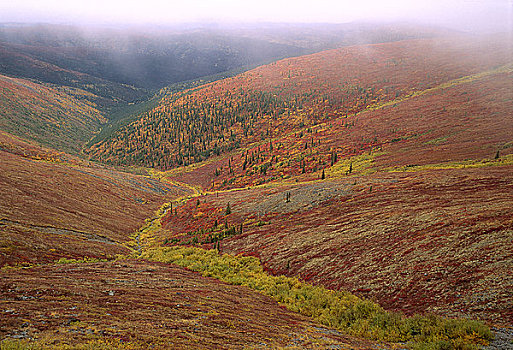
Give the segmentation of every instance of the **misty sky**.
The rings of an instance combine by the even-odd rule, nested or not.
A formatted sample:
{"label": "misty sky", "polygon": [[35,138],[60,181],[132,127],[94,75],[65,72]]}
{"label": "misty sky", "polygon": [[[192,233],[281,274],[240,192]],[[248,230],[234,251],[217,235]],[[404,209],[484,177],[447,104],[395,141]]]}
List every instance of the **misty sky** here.
{"label": "misty sky", "polygon": [[319,22],[342,23],[361,20],[406,20],[441,25],[464,30],[510,30],[513,26],[513,0],[349,0],[190,0],[26,0],[0,0],[0,22],[42,22],[75,24],[80,23],[115,24],[125,23],[144,24],[148,23],[161,24],[208,21],[209,22]]}

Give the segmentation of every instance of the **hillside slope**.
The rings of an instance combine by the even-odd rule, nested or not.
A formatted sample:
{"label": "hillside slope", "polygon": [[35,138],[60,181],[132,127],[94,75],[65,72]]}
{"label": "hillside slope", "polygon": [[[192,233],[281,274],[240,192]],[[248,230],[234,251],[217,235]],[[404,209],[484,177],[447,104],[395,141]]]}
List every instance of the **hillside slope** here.
{"label": "hillside slope", "polygon": [[[250,71],[234,77],[170,96],[154,109],[142,115],[140,119],[117,131],[105,140],[90,147],[87,151],[93,159],[116,164],[135,164],[164,169],[195,163],[226,152],[258,142],[265,142],[295,132],[303,137],[308,128],[327,121],[355,117],[345,122],[345,127],[353,127],[357,113],[407,98],[420,91],[425,91],[456,79],[495,69],[511,62],[512,49],[505,38],[484,39],[468,38],[415,40],[381,44],[348,47],[280,61]],[[376,135],[369,134],[368,139],[362,140],[366,148],[379,145],[381,140],[373,141]],[[405,136],[395,128],[390,128],[389,134],[399,138]]]}
{"label": "hillside slope", "polygon": [[165,173],[169,179],[179,179],[202,186],[206,189],[226,189],[266,183],[280,183],[284,181],[303,181],[320,179],[324,171],[326,177],[339,177],[354,173],[366,173],[379,171],[412,170],[433,167],[464,167],[487,160],[494,161],[504,155],[504,161],[511,162],[513,125],[512,120],[513,106],[510,85],[513,72],[512,67],[506,66],[442,84],[434,88],[417,92],[368,109],[356,114],[307,127],[261,142],[257,142],[223,156],[214,157],[205,162],[182,168],[174,169]]}
{"label": "hillside slope", "polygon": [[[158,106],[86,150],[93,159],[118,165],[150,166],[146,176],[127,173],[33,144],[4,131],[0,132],[0,236],[1,294],[4,315],[0,322],[0,337],[37,338],[49,348],[93,342],[91,346],[148,348],[197,347],[209,348],[232,347],[385,348],[389,345],[356,340],[315,323],[242,286],[232,286],[169,264],[130,259],[128,255],[155,259],[171,245],[217,248],[183,266],[209,266],[204,275],[222,276],[228,265],[218,252],[257,256],[268,273],[288,276],[336,290],[346,290],[377,301],[388,310],[478,319],[500,327],[513,327],[513,278],[513,136],[513,47],[507,39],[458,37],[355,46],[284,60],[230,78],[167,95]],[[87,91],[49,86],[3,76],[3,128],[57,147],[74,149],[103,122]],[[400,330],[393,318],[373,317],[372,322],[393,330],[390,338],[364,332],[371,321],[351,315],[353,309],[325,307],[328,299],[337,293],[306,286],[315,296],[310,316],[320,312],[331,327],[348,316],[368,338],[404,341],[393,334],[422,335],[437,318],[413,318],[409,328]],[[265,284],[268,278],[247,266],[247,275],[265,282],[244,282],[256,290],[263,285],[304,313],[303,294],[281,294],[280,284]],[[466,341],[484,343],[487,338],[461,332]],[[169,261],[185,260],[182,252],[169,250]],[[435,334],[440,346],[457,347],[457,343],[444,343],[446,334]],[[234,265],[233,283],[242,284],[239,265]],[[277,277],[290,291],[300,282]],[[415,320],[427,327],[416,331]],[[364,301],[358,312],[367,314]]]}
{"label": "hillside slope", "polygon": [[87,164],[64,154],[34,146],[8,134],[1,132],[0,137],[0,190],[3,194],[0,198],[0,265],[29,264],[51,262],[62,257],[77,258],[86,256],[103,258],[130,251],[122,245],[132,239],[130,237],[163,202],[190,192],[187,188],[172,184],[164,184],[150,178],[119,172],[114,170]]}
{"label": "hillside slope", "polygon": [[37,339],[39,344],[49,349],[64,349],[68,346],[108,349],[189,349],[234,349],[287,347],[317,349],[390,349],[390,346],[347,336],[313,322],[308,318],[287,310],[270,298],[245,287],[230,285],[174,265],[136,260],[123,260],[111,262],[51,265],[22,270],[1,270],[0,298],[9,311],[0,320],[0,339],[8,336]]}
{"label": "hillside slope", "polygon": [[98,110],[96,105],[88,101],[91,94],[84,91],[67,88],[51,87],[21,79],[11,78],[0,74],[0,129],[19,136],[36,141],[40,144],[59,150],[78,153],[84,143],[94,135],[106,121],[104,115]]}
{"label": "hillside slope", "polygon": [[90,102],[94,103],[103,110],[106,111],[119,103],[127,103],[144,97],[148,92],[129,85],[112,82],[104,78],[94,76],[49,62],[36,56],[34,57],[18,49],[14,46],[0,42],[0,59],[2,63],[0,74],[8,76],[23,79],[27,79],[48,84],[82,90],[88,93],[84,97]]}
{"label": "hillside slope", "polygon": [[156,28],[140,26],[136,28],[122,27],[43,25],[0,26],[0,43],[13,54],[23,57],[24,61],[16,63],[9,60],[0,70],[5,74],[27,77],[31,73],[33,78],[47,82],[49,78],[58,79],[51,82],[68,86],[69,81],[60,79],[64,76],[49,75],[41,70],[23,70],[29,58],[55,66],[64,71],[78,72],[88,79],[102,80],[121,89],[125,84],[143,89],[157,89],[176,82],[193,79],[279,58],[304,54],[306,50],[292,45],[282,44],[257,38],[243,38],[227,32],[211,30],[207,28],[167,27]]}
{"label": "hillside slope", "polygon": [[[267,63],[279,59],[357,43],[369,43],[395,41],[409,38],[430,37],[446,34],[447,30],[404,24],[352,23],[342,25],[332,24],[277,24],[271,23],[249,24],[187,24],[163,26],[81,26],[38,24],[0,24],[0,73],[12,76],[30,78],[62,85],[79,84],[81,89],[87,89],[87,85],[93,83],[92,79],[101,80],[112,89],[130,88],[124,84],[144,89],[160,88],[178,82],[242,68],[251,65]],[[82,73],[75,81],[68,79],[70,73]],[[38,64],[46,63],[46,69]],[[60,72],[55,71],[53,67],[58,67]],[[108,96],[92,91],[97,95]],[[119,94],[113,94],[119,99]]]}
{"label": "hillside slope", "polygon": [[[278,275],[298,276],[305,280],[339,290],[348,290],[358,295],[376,300],[386,308],[411,314],[432,312],[443,315],[474,318],[505,326],[512,325],[513,285],[509,272],[513,267],[513,227],[512,216],[513,180],[511,176],[513,167],[509,165],[468,169],[447,169],[384,173],[286,185],[259,186],[249,189],[213,193],[176,205],[176,213],[166,215],[155,244],[168,244],[210,246],[217,241],[211,237],[220,237],[221,252],[258,256],[268,270]],[[230,214],[225,213],[229,204]]]}

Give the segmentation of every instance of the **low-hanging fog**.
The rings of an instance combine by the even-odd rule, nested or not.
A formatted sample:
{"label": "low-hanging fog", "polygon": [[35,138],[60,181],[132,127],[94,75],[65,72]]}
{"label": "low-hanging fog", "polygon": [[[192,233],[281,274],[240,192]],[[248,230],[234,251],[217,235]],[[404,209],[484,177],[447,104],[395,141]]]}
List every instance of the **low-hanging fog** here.
{"label": "low-hanging fog", "polygon": [[66,1],[56,0],[19,0],[0,2],[0,22],[34,22],[80,24],[154,24],[167,25],[175,23],[196,22],[218,23],[223,22],[262,22],[341,23],[366,20],[377,21],[407,21],[415,23],[436,25],[469,32],[509,32],[513,26],[513,2],[509,0],[424,0],[420,1],[402,0],[385,1],[381,0],[250,0],[190,0],[186,1],[152,0],[70,0]]}

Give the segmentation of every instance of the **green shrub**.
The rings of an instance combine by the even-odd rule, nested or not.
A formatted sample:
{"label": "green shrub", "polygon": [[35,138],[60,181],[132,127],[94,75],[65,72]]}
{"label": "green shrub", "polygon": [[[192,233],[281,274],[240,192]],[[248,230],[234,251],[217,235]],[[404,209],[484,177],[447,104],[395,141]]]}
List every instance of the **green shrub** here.
{"label": "green shrub", "polygon": [[314,286],[300,281],[296,278],[281,276],[271,276],[264,272],[259,260],[254,257],[234,256],[226,254],[220,255],[214,250],[206,250],[194,247],[162,247],[148,250],[141,256],[146,259],[176,264],[235,285],[243,285],[269,296],[281,303],[291,310],[310,317],[325,325],[339,329],[349,334],[376,340],[407,343],[412,349],[421,350],[464,350],[475,349],[479,345],[486,344],[493,336],[489,328],[482,323],[477,321],[448,319],[432,315],[407,317],[401,314],[387,311],[371,301],[361,299],[347,292],[329,290],[321,286]]}

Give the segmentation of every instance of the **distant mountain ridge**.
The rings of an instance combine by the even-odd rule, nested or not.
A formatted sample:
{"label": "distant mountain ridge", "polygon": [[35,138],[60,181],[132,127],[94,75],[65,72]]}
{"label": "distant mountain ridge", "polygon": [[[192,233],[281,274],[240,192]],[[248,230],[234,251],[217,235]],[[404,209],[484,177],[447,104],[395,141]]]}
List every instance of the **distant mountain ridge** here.
{"label": "distant mountain ridge", "polygon": [[[437,36],[440,32],[432,28],[420,28],[386,25],[381,26],[358,24],[334,25],[292,25],[266,24],[250,26],[212,26],[156,28],[92,28],[41,24],[37,25],[0,25],[0,44],[4,53],[1,57],[0,73],[66,85],[71,84],[68,78],[47,76],[41,71],[21,70],[20,58],[44,62],[66,70],[82,73],[95,78],[146,89],[160,88],[177,82],[214,74],[245,66],[357,43],[369,43]],[[17,56],[17,62],[10,62],[8,54]]]}

